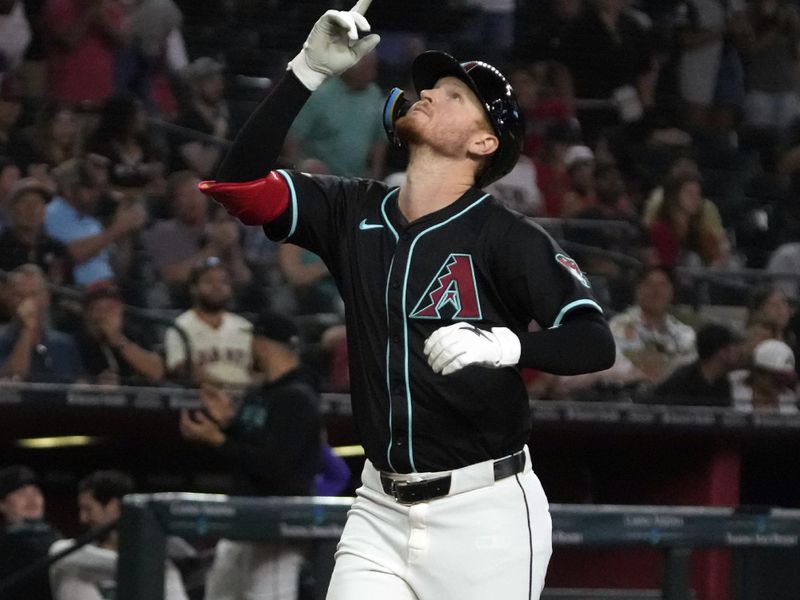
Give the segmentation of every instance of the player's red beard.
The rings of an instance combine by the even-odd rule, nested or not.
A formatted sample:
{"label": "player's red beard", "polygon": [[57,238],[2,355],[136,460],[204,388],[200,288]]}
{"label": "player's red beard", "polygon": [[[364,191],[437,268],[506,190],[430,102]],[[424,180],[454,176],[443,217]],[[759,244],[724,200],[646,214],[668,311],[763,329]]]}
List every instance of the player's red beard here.
{"label": "player's red beard", "polygon": [[416,126],[414,120],[405,115],[397,119],[395,126],[396,136],[405,147],[423,143],[423,139],[421,134],[420,127]]}
{"label": "player's red beard", "polygon": [[459,135],[451,130],[444,135],[440,135],[430,127],[420,122],[420,120],[409,116],[403,116],[397,120],[395,130],[398,138],[405,148],[427,146],[437,154],[445,156],[457,156],[462,154],[463,140]]}
{"label": "player's red beard", "polygon": [[[436,131],[411,115],[405,115],[397,119],[395,126],[395,130],[397,137],[405,148],[410,148],[414,146],[428,146],[441,156],[455,157],[466,156],[466,145],[473,130],[460,130],[448,127],[443,130]],[[479,127],[489,127],[488,123],[478,123]]]}

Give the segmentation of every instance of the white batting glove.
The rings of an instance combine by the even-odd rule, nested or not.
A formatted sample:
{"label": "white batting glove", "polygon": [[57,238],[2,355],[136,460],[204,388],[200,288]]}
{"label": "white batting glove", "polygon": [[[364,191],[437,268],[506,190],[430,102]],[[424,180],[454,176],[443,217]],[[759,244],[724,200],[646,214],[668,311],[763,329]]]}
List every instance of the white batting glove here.
{"label": "white batting glove", "polygon": [[425,341],[424,350],[428,363],[435,372],[448,375],[469,365],[478,365],[496,368],[516,365],[519,361],[521,350],[519,338],[510,329],[503,327],[494,327],[489,331],[480,329],[468,323],[458,323],[439,328]]}
{"label": "white batting glove", "polygon": [[359,32],[369,32],[371,27],[364,15],[360,11],[365,3],[360,1],[349,11],[328,10],[314,25],[301,51],[288,65],[305,87],[311,91],[317,89],[328,77],[338,75],[350,68],[376,47],[380,40],[378,34],[370,34],[359,40]]}

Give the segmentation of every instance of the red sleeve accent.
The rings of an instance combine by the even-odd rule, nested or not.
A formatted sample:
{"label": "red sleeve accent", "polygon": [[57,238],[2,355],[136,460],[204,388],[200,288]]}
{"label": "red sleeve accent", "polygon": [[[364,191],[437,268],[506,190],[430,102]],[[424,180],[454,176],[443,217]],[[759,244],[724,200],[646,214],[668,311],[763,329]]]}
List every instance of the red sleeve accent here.
{"label": "red sleeve accent", "polygon": [[289,188],[283,177],[273,171],[264,178],[248,182],[234,183],[221,183],[214,181],[202,181],[198,187],[203,193],[210,196],[225,208],[228,213],[238,219],[246,225],[263,225],[271,222],[278,218],[287,209],[289,202]]}

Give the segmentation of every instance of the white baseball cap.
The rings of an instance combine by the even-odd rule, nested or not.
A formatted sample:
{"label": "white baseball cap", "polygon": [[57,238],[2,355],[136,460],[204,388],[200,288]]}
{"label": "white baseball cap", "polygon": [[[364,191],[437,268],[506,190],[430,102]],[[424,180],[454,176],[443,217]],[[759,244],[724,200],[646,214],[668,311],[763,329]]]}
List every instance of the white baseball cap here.
{"label": "white baseball cap", "polygon": [[594,161],[594,153],[588,146],[582,145],[573,145],[568,148],[565,154],[564,159],[565,164],[568,169],[580,162],[590,162]]}
{"label": "white baseball cap", "polygon": [[755,348],[753,354],[753,365],[764,370],[770,371],[778,374],[795,376],[795,358],[792,350],[785,342],[773,339],[769,339],[761,342]]}

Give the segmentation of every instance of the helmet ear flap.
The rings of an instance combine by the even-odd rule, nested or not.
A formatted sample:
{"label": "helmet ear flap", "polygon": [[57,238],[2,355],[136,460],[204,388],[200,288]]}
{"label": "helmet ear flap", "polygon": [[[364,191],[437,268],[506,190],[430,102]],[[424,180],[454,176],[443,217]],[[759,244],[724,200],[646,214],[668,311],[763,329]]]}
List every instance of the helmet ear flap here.
{"label": "helmet ear flap", "polygon": [[390,92],[385,103],[383,113],[383,123],[384,129],[390,142],[398,147],[403,146],[396,135],[395,124],[397,119],[405,115],[411,107],[413,103],[405,98],[405,94],[402,89],[395,87]]}

